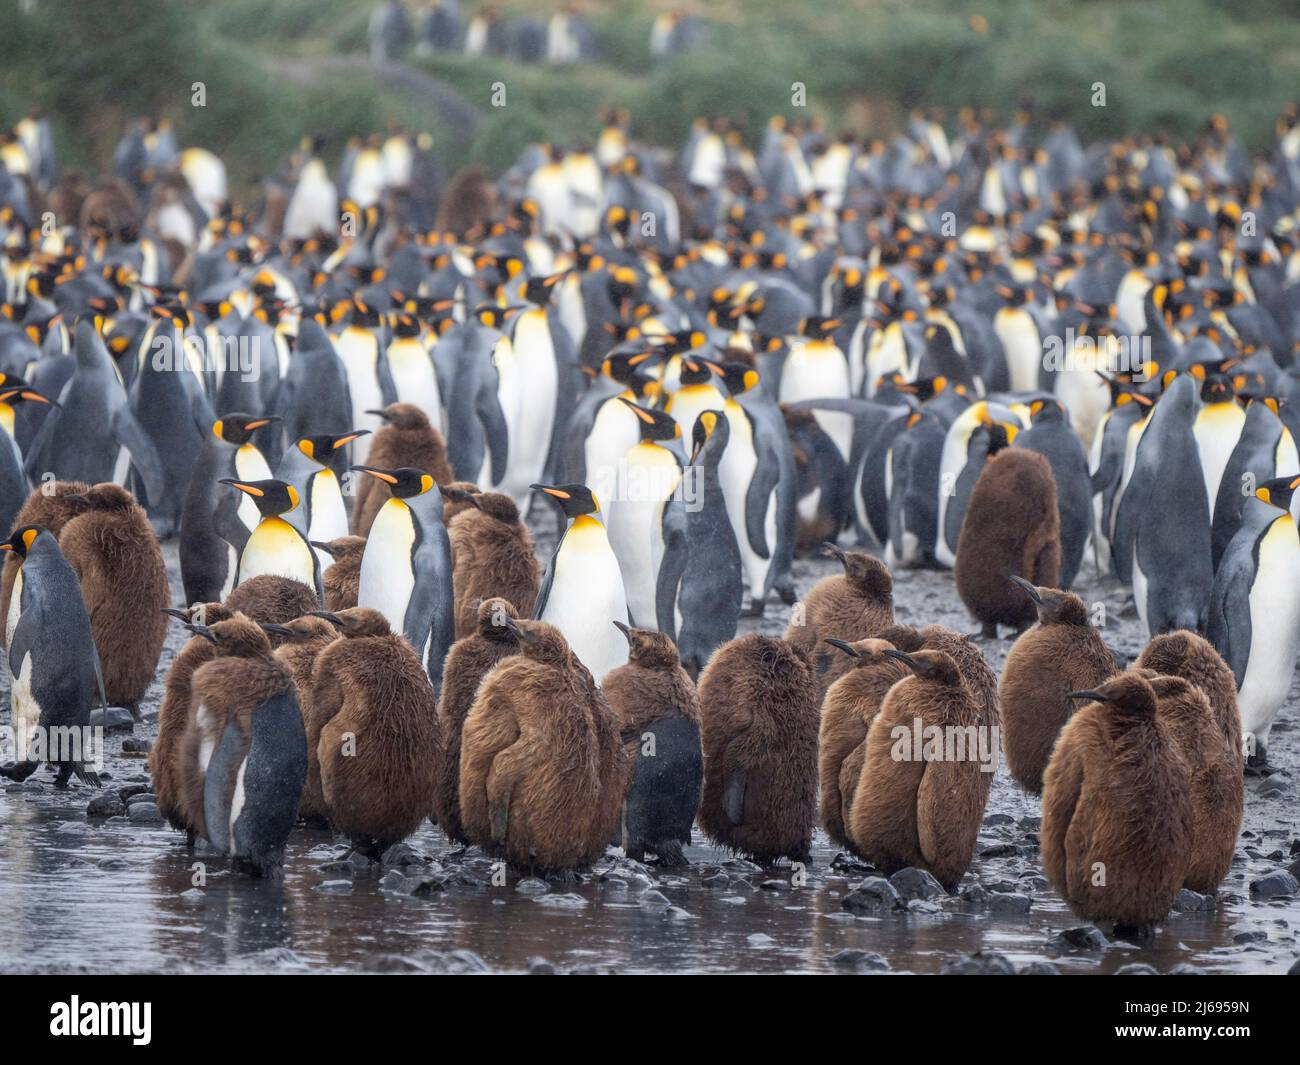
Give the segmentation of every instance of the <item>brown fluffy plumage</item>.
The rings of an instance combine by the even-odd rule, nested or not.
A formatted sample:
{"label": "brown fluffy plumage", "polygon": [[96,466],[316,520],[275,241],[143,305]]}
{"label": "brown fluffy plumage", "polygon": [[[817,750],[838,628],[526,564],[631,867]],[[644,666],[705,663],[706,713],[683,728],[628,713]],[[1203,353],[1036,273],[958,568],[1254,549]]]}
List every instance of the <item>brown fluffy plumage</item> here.
{"label": "brown fluffy plumage", "polygon": [[334,561],[322,572],[322,581],[326,610],[337,612],[357,605],[361,561],[366,543],[365,537],[348,535],[327,542],[327,552]]}
{"label": "brown fluffy plumage", "polygon": [[340,637],[339,629],[325,618],[306,615],[281,626],[274,626],[268,634],[283,641],[275,652],[276,659],[289,671],[294,683],[307,737],[307,774],[299,807],[299,816],[308,819],[327,820],[327,809],[322,795],[319,761],[315,745],[319,738],[319,728],[313,736],[312,698],[314,686],[316,661],[321,651]]}
{"label": "brown fluffy plumage", "polygon": [[166,634],[167,618],[161,611],[170,603],[165,563],[149,519],[130,493],[116,484],[105,483],[86,490],[84,511],[67,522],[59,536],[60,548],[78,577],[100,660],[107,699],[110,704],[135,708],[154,678]]}
{"label": "brown fluffy plumage", "polygon": [[436,229],[462,238],[473,231],[490,225],[495,211],[497,197],[494,187],[480,167],[472,166],[459,169],[453,177],[439,206],[436,221]]}
{"label": "brown fluffy plumage", "polygon": [[839,846],[853,849],[847,826],[865,751],[865,742],[870,725],[890,688],[909,673],[906,665],[882,653],[887,649],[912,651],[921,649],[920,636],[910,628],[892,626],[882,630],[880,637],[850,643],[852,654],[840,649],[849,659],[849,668],[830,686],[822,703],[819,740],[820,809],[822,825],[833,842]]}
{"label": "brown fluffy plumage", "polygon": [[1240,829],[1244,803],[1241,755],[1225,742],[1209,699],[1202,690],[1180,676],[1157,676],[1149,681],[1157,698],[1157,717],[1165,725],[1188,768],[1193,820],[1192,825],[1193,845],[1187,859],[1184,886],[1199,893],[1213,894],[1230,869]]}
{"label": "brown fluffy plumage", "polygon": [[334,828],[375,854],[411,835],[432,808],[437,751],[437,730],[434,692],[418,655],[402,635],[392,633],[380,612],[360,607],[337,613],[344,638],[325,646],[315,663],[311,718],[319,737],[316,747],[323,798]]}
{"label": "brown fluffy plumage", "polygon": [[1015,574],[1038,586],[1053,587],[1058,583],[1060,564],[1060,533],[1055,482],[1049,463],[1041,454],[1020,448],[1005,448],[989,457],[972,491],[959,535],[954,573],[958,594],[974,618],[982,623],[987,634],[994,635],[998,624],[1021,627],[1032,623],[1037,615],[1032,601],[1007,578]]}
{"label": "brown fluffy plumage", "polygon": [[1237,753],[1239,761],[1244,761],[1240,715],[1236,699],[1237,689],[1232,671],[1210,642],[1189,630],[1177,630],[1153,637],[1134,664],[1136,668],[1149,669],[1160,675],[1181,677],[1202,690],[1206,694],[1224,740],[1230,750]]}
{"label": "brown fluffy plumage", "polygon": [[477,615],[477,631],[453,643],[444,663],[442,683],[438,706],[439,759],[434,801],[435,819],[449,839],[459,843],[467,843],[460,814],[459,780],[462,730],[482,680],[500,660],[519,652],[518,634],[504,619],[518,617],[518,612],[505,599],[489,599],[481,603]]}
{"label": "brown fluffy plumage", "polygon": [[1043,775],[1060,731],[1078,706],[1066,693],[1094,688],[1117,671],[1113,656],[1096,628],[1090,624],[1085,603],[1073,593],[1040,587],[1035,593],[1044,601],[1037,606],[1039,621],[1018,638],[1008,655],[999,686],[1003,747],[1011,777],[1032,794],[1041,794]]}
{"label": "brown fluffy plumage", "polygon": [[453,580],[455,612],[455,634],[458,639],[477,631],[480,601],[497,597],[504,598],[514,606],[517,616],[530,613],[538,593],[540,574],[531,536],[519,517],[518,509],[510,497],[497,493],[480,493],[472,497],[475,504],[457,514],[448,525],[453,561]]}
{"label": "brown fluffy plumage", "polygon": [[718,843],[762,863],[771,863],[784,856],[806,862],[816,813],[818,717],[818,689],[807,654],[791,642],[750,633],[726,643],[712,655],[699,680],[705,775],[699,824]]}
{"label": "brown fluffy plumage", "polygon": [[[291,578],[263,574],[242,582],[229,593],[224,602],[231,613],[243,613],[258,624],[283,624],[318,609],[319,603],[313,590],[302,582]],[[283,637],[273,636],[271,642],[273,647],[278,646]]]}
{"label": "brown fluffy plumage", "polygon": [[[443,436],[430,422],[424,412],[414,405],[398,403],[384,408],[385,425],[374,434],[366,462],[370,466],[381,469],[416,468],[430,474],[438,484],[445,485],[453,479]],[[366,537],[377,513],[390,497],[385,484],[376,478],[366,476],[358,483],[353,518],[353,532]]]}
{"label": "brown fluffy plumage", "polygon": [[[201,828],[191,820],[190,805],[184,800],[179,752],[183,739],[192,722],[192,678],[197,668],[215,657],[215,647],[210,641],[194,635],[177,651],[166,677],[163,698],[160,706],[158,735],[149,753],[150,779],[160,813],[176,828],[187,833],[192,841]],[[186,612],[190,615],[201,614],[205,624],[215,624],[233,615],[222,604],[209,602]]]}
{"label": "brown fluffy plumage", "polygon": [[1061,732],[1044,777],[1041,849],[1044,874],[1077,915],[1092,921],[1109,920],[1127,926],[1146,926],[1165,917],[1182,885],[1193,843],[1193,818],[1188,770],[1169,730],[1157,714],[1155,693],[1145,679],[1129,671],[1111,678],[1098,689],[1109,701],[1090,703],[1077,711]]}
{"label": "brown fluffy plumage", "polygon": [[504,659],[484,678],[463,729],[460,769],[461,814],[467,839],[521,867],[536,869],[566,869],[591,863],[603,854],[619,823],[628,767],[614,714],[586,668],[575,658],[559,631],[543,621],[517,621],[521,636],[520,654]]}
{"label": "brown fluffy plumage", "polygon": [[795,607],[784,637],[808,655],[814,667],[819,702],[832,683],[849,668],[852,659],[825,644],[825,639],[834,638],[850,643],[876,636],[885,627],[893,624],[893,577],[883,562],[863,552],[843,551],[833,544],[825,544],[825,551],[840,560],[844,573],[822,578]]}
{"label": "brown fluffy plumage", "polygon": [[[57,538],[66,524],[85,509],[85,504],[76,498],[88,490],[90,486],[80,481],[55,481],[44,484],[30,495],[15,519],[15,529],[31,525],[39,525],[49,530]],[[7,552],[0,574],[0,619],[8,617],[12,588],[21,561],[16,554]],[[0,623],[0,644],[5,640],[4,625]],[[13,530],[5,530],[6,536]]]}
{"label": "brown fluffy plumage", "polygon": [[[953,658],[945,652],[926,649],[911,653],[913,674],[891,687],[868,732],[865,758],[850,813],[849,832],[857,851],[879,866],[886,875],[908,866],[926,869],[949,891],[953,890],[973,859],[992,776],[978,756],[983,714]],[[936,750],[926,729],[944,729],[942,750]],[[919,736],[921,747],[914,750],[914,737]]]}

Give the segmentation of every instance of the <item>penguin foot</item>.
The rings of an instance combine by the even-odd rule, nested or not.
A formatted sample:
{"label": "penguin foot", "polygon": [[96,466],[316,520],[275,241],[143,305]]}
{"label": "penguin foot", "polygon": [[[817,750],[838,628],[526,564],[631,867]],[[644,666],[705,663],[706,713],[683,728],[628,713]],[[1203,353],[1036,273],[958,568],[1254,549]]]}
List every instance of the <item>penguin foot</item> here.
{"label": "penguin foot", "polygon": [[681,841],[672,839],[665,839],[654,844],[653,849],[658,858],[658,866],[669,868],[684,868],[689,866],[689,862],[684,855]]}
{"label": "penguin foot", "polygon": [[1266,748],[1256,745],[1256,750],[1247,757],[1244,768],[1244,776],[1265,778],[1272,775],[1278,771],[1276,767],[1272,766],[1268,761]]}
{"label": "penguin foot", "polygon": [[793,606],[798,600],[797,591],[792,583],[788,585],[777,586],[775,590],[782,603],[788,606]]}
{"label": "penguin foot", "polygon": [[1129,925],[1116,923],[1113,930],[1115,936],[1141,945],[1151,943],[1155,937],[1156,927],[1152,922],[1139,925]]}
{"label": "penguin foot", "polygon": [[761,618],[765,610],[765,601],[757,598],[752,598],[748,606],[742,610],[740,616],[750,618]]}

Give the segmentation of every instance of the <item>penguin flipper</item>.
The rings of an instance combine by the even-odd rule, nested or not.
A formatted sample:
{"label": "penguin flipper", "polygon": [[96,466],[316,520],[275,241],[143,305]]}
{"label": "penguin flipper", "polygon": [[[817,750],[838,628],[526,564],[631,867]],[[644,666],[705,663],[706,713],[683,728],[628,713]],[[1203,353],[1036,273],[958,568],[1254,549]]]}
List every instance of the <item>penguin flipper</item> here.
{"label": "penguin flipper", "polygon": [[1234,537],[1221,560],[1210,597],[1207,636],[1233,673],[1238,687],[1242,684],[1249,660],[1252,637],[1250,594],[1255,575],[1254,538],[1248,535]]}
{"label": "penguin flipper", "polygon": [[491,837],[494,843],[503,844],[507,839],[510,805],[516,784],[525,769],[526,752],[522,750],[520,741],[516,740],[513,744],[501,751],[494,757],[485,784]]}
{"label": "penguin flipper", "polygon": [[491,458],[491,478],[493,484],[500,484],[504,478],[507,467],[509,452],[509,431],[495,389],[480,389],[476,410],[485,433],[486,441]]}
{"label": "penguin flipper", "polygon": [[661,523],[664,546],[664,552],[656,579],[656,618],[659,629],[673,640],[677,640],[675,609],[680,585],[689,557],[689,542],[687,536],[685,506],[682,500],[670,500],[665,505]]}
{"label": "penguin flipper", "polygon": [[156,502],[166,498],[166,482],[161,460],[153,443],[127,405],[123,404],[114,413],[112,419],[112,434],[120,446],[129,452],[132,465],[143,480],[147,498]]}
{"label": "penguin flipper", "polygon": [[[770,444],[765,444],[759,449],[758,463],[747,491],[745,509],[747,535],[751,549],[762,559],[770,558],[770,548],[766,541],[765,525],[769,501],[776,488],[780,471],[778,457]],[[755,440],[761,439],[756,431]]]}
{"label": "penguin flipper", "polygon": [[746,780],[745,772],[739,770],[735,770],[727,776],[724,791],[724,802],[727,816],[732,825],[738,826],[743,823]]}
{"label": "penguin flipper", "polygon": [[34,437],[28,447],[24,468],[27,475],[32,484],[41,484],[41,473],[50,470],[50,465],[44,457],[64,412],[64,407],[51,405]]}
{"label": "penguin flipper", "polygon": [[563,534],[556,546],[555,551],[547,563],[535,602],[532,614],[532,620],[541,620],[545,610],[554,578],[556,559],[563,544]]}

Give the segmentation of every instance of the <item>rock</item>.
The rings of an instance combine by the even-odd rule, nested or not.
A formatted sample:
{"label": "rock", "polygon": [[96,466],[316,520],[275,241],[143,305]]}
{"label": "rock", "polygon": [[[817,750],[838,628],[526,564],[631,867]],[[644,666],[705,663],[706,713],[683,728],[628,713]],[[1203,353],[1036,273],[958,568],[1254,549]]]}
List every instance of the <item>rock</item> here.
{"label": "rock", "polygon": [[934,876],[927,871],[909,866],[899,871],[889,878],[889,882],[903,899],[928,899],[947,894]]}
{"label": "rock", "polygon": [[898,892],[890,882],[881,877],[869,877],[842,898],[841,903],[842,908],[856,912],[872,912],[891,911],[904,909],[905,905]]}
{"label": "rock", "polygon": [[978,905],[984,904],[987,900],[989,892],[977,881],[961,886],[959,893],[959,897],[966,902]]}
{"label": "rock", "polygon": [[887,959],[877,953],[861,950],[845,948],[839,951],[830,960],[830,965],[839,970],[861,973],[866,972],[879,972],[888,971],[891,967]]}
{"label": "rock", "polygon": [[1262,930],[1251,930],[1238,933],[1233,936],[1233,942],[1239,944],[1244,944],[1260,942],[1264,942],[1268,940],[1268,933]]}
{"label": "rock", "polygon": [[979,951],[960,960],[945,962],[940,971],[942,975],[1015,975],[1016,971],[1011,962],[1003,955],[993,952]]}
{"label": "rock", "polygon": [[94,796],[88,804],[86,812],[88,818],[106,818],[126,815],[126,806],[118,794],[111,791],[104,791]]}
{"label": "rock", "polygon": [[1131,963],[1121,967],[1115,971],[1114,975],[1149,975],[1153,976],[1158,975],[1158,971],[1152,966],[1144,963]]}
{"label": "rock", "polygon": [[979,852],[980,858],[996,858],[1017,856],[1018,850],[1014,844],[1008,843],[1000,843],[984,847]]}
{"label": "rock", "polygon": [[527,967],[527,971],[529,975],[555,975],[556,971],[555,966],[545,958],[541,957],[532,957],[528,960]]}
{"label": "rock", "polygon": [[747,936],[746,941],[749,946],[756,949],[770,949],[776,945],[776,941],[771,936],[764,933],[754,933]]}
{"label": "rock", "polygon": [[1216,910],[1217,900],[1213,895],[1203,895],[1185,888],[1180,890],[1174,902],[1173,909],[1180,912],[1204,912]]}
{"label": "rock", "polygon": [[514,888],[516,892],[527,895],[539,895],[548,893],[550,889],[548,884],[539,878],[535,877],[527,877],[519,881]]}
{"label": "rock", "polygon": [[912,899],[907,901],[906,908],[910,914],[921,916],[930,916],[942,913],[942,907],[936,902],[932,900],[922,899]]}
{"label": "rock", "polygon": [[315,890],[323,893],[338,894],[351,894],[353,889],[351,881],[340,879],[325,881],[315,886]]}
{"label": "rock", "polygon": [[1022,830],[1037,832],[1041,827],[1041,817],[1036,816],[1028,817],[1020,818],[1018,825]]}
{"label": "rock", "polygon": [[125,754],[146,755],[152,750],[152,745],[150,741],[146,739],[131,737],[123,740],[122,745],[122,752]]}
{"label": "rock", "polygon": [[1250,883],[1250,894],[1257,898],[1271,898],[1285,896],[1294,896],[1300,888],[1297,878],[1287,871],[1279,869],[1255,880]]}
{"label": "rock", "polygon": [[386,868],[404,868],[426,864],[429,860],[426,856],[421,854],[405,843],[398,843],[388,848],[381,857],[381,864]]}
{"label": "rock", "polygon": [[552,908],[563,909],[580,909],[588,906],[587,900],[580,895],[569,893],[567,894],[548,894],[536,897],[533,901],[540,905]]}
{"label": "rock", "polygon": [[993,826],[1005,824],[1010,824],[1014,822],[1014,818],[1008,814],[1000,813],[994,813],[986,816],[983,820],[983,826]]}
{"label": "rock", "polygon": [[426,897],[447,890],[448,883],[451,878],[451,874],[440,873],[439,874],[404,876],[396,889],[403,894],[413,897]]}
{"label": "rock", "polygon": [[123,731],[129,732],[134,730],[134,719],[127,709],[120,707],[94,708],[90,713],[89,724],[92,728],[101,727],[108,733]]}
{"label": "rock", "polygon": [[730,878],[724,873],[720,872],[714,875],[705,877],[701,880],[701,885],[706,888],[715,889],[727,888],[730,884]]}
{"label": "rock", "polygon": [[133,793],[129,797],[125,797],[125,801],[128,808],[137,803],[144,802],[156,804],[157,800],[153,793],[146,790]]}
{"label": "rock", "polygon": [[992,892],[987,900],[991,912],[1005,914],[1021,914],[1028,913],[1032,904],[1030,897],[1019,893],[999,892]]}
{"label": "rock", "polygon": [[138,795],[150,792],[150,785],[143,783],[135,783],[122,786],[115,790],[124,803],[128,803],[133,798]]}
{"label": "rock", "polygon": [[1027,964],[1020,971],[1020,975],[1062,975],[1060,970],[1054,963],[1043,961],[1036,961]]}
{"label": "rock", "polygon": [[1287,971],[1287,975],[1300,975],[1300,958],[1298,958]]}
{"label": "rock", "polygon": [[163,818],[156,804],[152,802],[137,802],[128,807],[128,816],[131,822],[151,824],[161,823]]}
{"label": "rock", "polygon": [[760,888],[764,890],[780,892],[793,890],[790,881],[774,878],[761,881]]}
{"label": "rock", "polygon": [[659,908],[666,909],[672,905],[671,900],[661,892],[657,890],[648,890],[641,894],[637,901],[642,907],[651,908]]}
{"label": "rock", "polygon": [[1274,798],[1286,794],[1287,790],[1284,778],[1279,775],[1267,777],[1257,788],[1255,794],[1261,798]]}
{"label": "rock", "polygon": [[119,871],[127,869],[129,866],[125,860],[120,858],[106,858],[100,860],[97,864],[97,868],[104,871]]}
{"label": "rock", "polygon": [[1056,936],[1055,940],[1069,949],[1092,950],[1100,950],[1106,948],[1109,944],[1104,934],[1094,926],[1087,925],[1070,928],[1063,931]]}
{"label": "rock", "polygon": [[397,892],[401,890],[401,886],[406,877],[399,869],[392,869],[387,872],[380,881],[380,890],[390,892]]}
{"label": "rock", "polygon": [[1168,970],[1167,975],[1203,975],[1202,970],[1188,963],[1181,963]]}

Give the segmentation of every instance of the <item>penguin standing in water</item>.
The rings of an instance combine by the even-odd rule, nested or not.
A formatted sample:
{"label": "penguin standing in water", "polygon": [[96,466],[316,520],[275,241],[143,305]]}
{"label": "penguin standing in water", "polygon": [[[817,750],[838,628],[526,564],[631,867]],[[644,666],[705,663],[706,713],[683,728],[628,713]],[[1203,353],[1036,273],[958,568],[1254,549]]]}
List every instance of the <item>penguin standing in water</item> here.
{"label": "penguin standing in water", "polygon": [[[478,622],[478,604],[485,599],[500,597],[510,601],[518,614],[529,612],[536,600],[541,575],[531,537],[512,498],[500,493],[466,494],[472,505],[448,522],[453,564],[456,638],[462,638],[476,630]],[[458,490],[444,489],[447,495]]]}
{"label": "penguin standing in water", "polygon": [[750,633],[730,642],[716,652],[700,676],[699,689],[705,771],[699,818],[702,829],[721,846],[751,857],[760,864],[771,864],[783,857],[808,863],[816,813],[818,710],[816,685],[807,655],[788,642]]}
{"label": "penguin standing in water", "polygon": [[994,768],[970,756],[948,760],[942,750],[932,759],[931,742],[899,758],[899,729],[915,735],[919,719],[923,731],[959,729],[966,735],[984,725],[984,717],[953,658],[945,652],[925,649],[911,653],[895,650],[883,652],[908,667],[912,675],[890,688],[867,734],[865,758],[850,813],[849,833],[857,851],[889,875],[909,865],[930,871],[945,889],[952,892],[973,859]]}
{"label": "penguin standing in water", "polygon": [[998,686],[1002,740],[1008,768],[1013,778],[1031,794],[1041,793],[1042,779],[1060,731],[1076,707],[1066,692],[1095,688],[1117,671],[1114,657],[1089,619],[1085,603],[1069,591],[1038,587],[1018,576],[1009,578],[1035,604],[1039,621],[1016,640],[1008,655]]}
{"label": "penguin standing in water", "polygon": [[864,552],[847,552],[828,542],[823,548],[824,553],[839,560],[844,573],[822,578],[803,599],[801,614],[793,614],[784,637],[804,651],[813,663],[818,686],[819,702],[827,689],[851,664],[851,660],[825,648],[824,641],[833,638],[851,643],[878,635],[882,629],[894,623],[893,576],[882,562]]}
{"label": "penguin standing in water", "polygon": [[822,704],[819,739],[819,769],[821,822],[832,842],[838,846],[854,850],[855,846],[849,834],[852,805],[866,752],[865,743],[870,727],[890,687],[908,675],[908,669],[897,659],[884,653],[888,650],[921,651],[921,638],[915,631],[901,626],[892,626],[882,631],[880,637],[849,642],[828,637],[826,643],[848,656],[851,665],[828,689]]}
{"label": "penguin standing in water", "polygon": [[322,570],[322,583],[326,609],[335,612],[357,605],[357,598],[359,591],[360,568],[366,542],[364,537],[350,535],[327,542],[313,541],[312,546],[319,552],[324,552],[332,561]]}
{"label": "penguin standing in water", "polygon": [[358,606],[377,610],[386,617],[394,632],[402,632],[419,654],[436,689],[440,683],[445,658],[454,638],[454,607],[450,542],[443,520],[443,497],[431,474],[415,468],[382,469],[358,465],[352,468],[388,485],[390,497],[378,513],[371,528],[361,563]]}
{"label": "penguin standing in water", "polygon": [[[1044,874],[1075,914],[1092,921],[1111,921],[1126,929],[1149,927],[1167,914],[1182,886],[1193,841],[1193,819],[1188,770],[1157,710],[1157,699],[1148,681],[1128,671],[1110,679],[1094,690],[1070,692],[1070,698],[1088,701],[1063,728],[1043,778],[1041,845]],[[1104,881],[1096,876],[1098,869],[1105,869]]]}
{"label": "penguin standing in water", "polygon": [[[276,469],[275,478],[293,486],[303,503],[307,536],[310,541],[331,541],[348,535],[350,530],[349,514],[339,477],[334,473],[335,454],[366,433],[365,429],[338,434],[328,434],[299,438],[284,454]],[[317,549],[319,563],[329,565],[328,553]]]}
{"label": "penguin standing in water", "polygon": [[93,641],[100,657],[107,702],[136,711],[154,677],[166,634],[166,620],[162,611],[170,602],[165,562],[146,513],[125,488],[108,482],[86,490],[80,501],[85,510],[66,524],[59,536],[59,546],[77,576],[91,622]]}
{"label": "penguin standing in water", "polygon": [[607,522],[608,536],[623,575],[631,621],[646,628],[657,624],[656,592],[658,576],[666,550],[664,531],[665,514],[681,482],[681,460],[665,444],[680,436],[680,426],[669,414],[639,406],[629,399],[616,397],[615,401],[632,413],[640,428],[640,442],[628,449],[622,460],[620,474],[626,488],[609,504]]}
{"label": "penguin standing in water", "polygon": [[680,663],[677,648],[667,635],[653,630],[630,628],[617,620],[613,622],[629,642],[629,662],[607,674],[602,688],[619,721],[620,730],[634,767],[624,805],[623,846],[629,858],[643,862],[646,850],[654,852],[663,866],[686,866],[682,848],[690,843],[692,826],[698,809],[704,770],[700,734],[700,711],[697,690]]}
{"label": "penguin standing in water", "polygon": [[619,564],[599,515],[599,504],[591,490],[584,485],[531,486],[554,499],[569,522],[546,568],[532,616],[557,628],[578,660],[590,670],[597,683],[614,667],[626,664],[628,653],[627,642],[608,622],[628,618],[626,592]]}
{"label": "penguin standing in water", "polygon": [[722,410],[700,412],[693,429],[693,451],[684,477],[690,478],[694,505],[688,506],[684,500],[672,500],[665,511],[665,552],[658,576],[656,597],[659,629],[676,638],[683,664],[690,675],[697,676],[713,652],[735,636],[744,593],[741,557],[720,484],[719,469],[730,438],[730,423]]}
{"label": "penguin standing in water", "polygon": [[1256,488],[1256,499],[1247,501],[1240,528],[1225,550],[1210,595],[1207,636],[1235,675],[1242,730],[1246,735],[1247,769],[1255,773],[1268,773],[1267,746],[1272,723],[1286,698],[1300,645],[1300,536],[1289,509],[1300,482],[1299,476],[1275,479]]}
{"label": "penguin standing in water", "polygon": [[460,805],[466,838],[518,867],[533,870],[562,870],[589,864],[599,858],[615,835],[627,787],[628,759],[620,741],[617,719],[586,668],[577,659],[558,629],[545,621],[506,620],[518,630],[519,653],[500,662],[482,681],[463,729],[460,763]]}
{"label": "penguin standing in water", "polygon": [[260,519],[252,496],[233,495],[219,485],[223,478],[251,483],[272,478],[271,471],[261,452],[252,441],[254,432],[278,419],[233,412],[216,421],[194,465],[181,514],[179,552],[182,581],[186,603],[221,601],[232,587],[238,565],[238,556]]}
{"label": "penguin standing in water", "polygon": [[[11,724],[17,762],[0,767],[0,775],[20,783],[32,775],[43,761],[58,766],[56,786],[63,788],[74,773],[87,786],[99,787],[99,778],[84,765],[92,757],[101,757],[103,752],[88,750],[91,706],[103,700],[103,683],[89,619],[75,572],[65,559],[53,534],[38,526],[24,526],[0,545],[0,551],[13,552],[20,560],[5,625],[11,683]],[[64,750],[62,741],[79,737],[86,741]]]}
{"label": "penguin standing in water", "polygon": [[1057,400],[1037,400],[1030,404],[1030,427],[1016,436],[1016,446],[1041,453],[1051,466],[1056,489],[1061,539],[1061,563],[1058,587],[1067,590],[1072,586],[1086,552],[1092,521],[1092,491],[1088,457],[1078,436],[1070,426],[1063,406]]}
{"label": "penguin standing in water", "polygon": [[420,657],[400,634],[395,634],[380,612],[358,606],[326,619],[336,622],[344,638],[327,645],[316,659],[311,704],[312,732],[318,732],[317,753],[323,799],[335,830],[352,838],[354,845],[374,858],[415,831],[432,809],[438,746],[435,695]]}
{"label": "penguin standing in water", "polygon": [[[415,468],[429,472],[439,485],[449,485],[454,479],[442,434],[433,426],[425,412],[409,404],[395,403],[375,413],[385,424],[374,436],[370,444],[371,465],[381,469]],[[388,499],[382,481],[363,477],[356,487],[352,530],[358,535],[367,536],[376,515]]]}
{"label": "penguin standing in water", "polygon": [[273,575],[300,581],[315,592],[318,601],[322,596],[319,559],[307,538],[301,497],[294,487],[280,480],[272,479],[255,482],[244,482],[226,478],[219,482],[233,487],[254,499],[261,520],[243,545],[235,575],[235,586],[258,575]]}
{"label": "penguin standing in water", "polygon": [[192,631],[215,644],[216,656],[196,670],[192,679],[193,720],[180,747],[182,784],[196,813],[199,834],[218,850],[258,875],[275,878],[281,875],[283,849],[295,822],[307,769],[305,730],[291,675],[275,658],[268,637],[257,624],[241,613],[211,626],[190,623]]}
{"label": "penguin standing in water", "polygon": [[456,641],[446,657],[437,709],[439,746],[433,811],[436,822],[451,841],[463,844],[468,843],[460,815],[459,783],[462,730],[481,682],[499,661],[517,653],[519,648],[519,629],[509,621],[519,616],[511,602],[501,598],[482,600],[478,607],[476,631]]}
{"label": "penguin standing in water", "polygon": [[972,492],[961,529],[954,572],[957,592],[988,638],[996,638],[998,624],[1027,628],[1036,618],[1035,604],[1007,578],[1020,575],[1036,586],[1056,587],[1059,578],[1061,543],[1055,482],[1048,460],[1036,452],[1006,446],[1009,429],[998,422],[989,432],[989,457]]}

